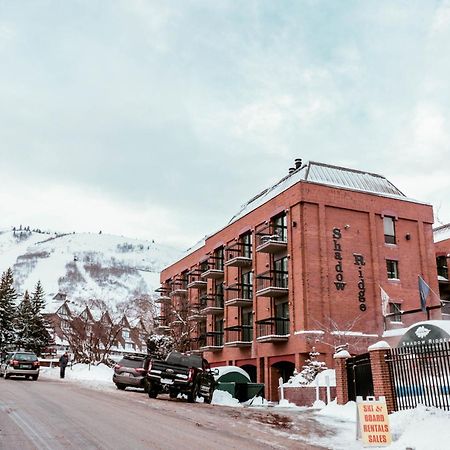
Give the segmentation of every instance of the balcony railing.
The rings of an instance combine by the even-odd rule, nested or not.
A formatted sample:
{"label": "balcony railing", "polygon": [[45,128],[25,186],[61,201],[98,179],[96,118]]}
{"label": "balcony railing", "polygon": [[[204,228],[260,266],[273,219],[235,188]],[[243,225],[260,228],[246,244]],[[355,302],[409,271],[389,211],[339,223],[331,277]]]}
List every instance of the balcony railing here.
{"label": "balcony railing", "polygon": [[257,329],[257,342],[283,342],[288,340],[289,334],[289,330],[290,320],[287,318],[273,317],[267,319],[256,321]]}
{"label": "balcony railing", "polygon": [[224,298],[223,294],[210,294],[201,297],[201,302],[204,302],[205,306],[201,311],[201,313],[206,314],[210,314],[214,315],[223,313],[224,309]]}
{"label": "balcony railing", "polygon": [[257,229],[256,233],[257,243],[256,251],[263,253],[276,253],[284,251],[287,249],[287,227],[279,225],[275,225],[270,223]]}
{"label": "balcony railing", "polygon": [[193,338],[190,339],[189,347],[190,345],[190,350],[195,353],[201,353],[202,351],[201,349],[206,346],[206,336],[207,335],[203,334],[197,337]]}
{"label": "balcony railing", "polygon": [[218,279],[223,278],[224,274],[224,261],[223,257],[219,257],[213,255],[208,258],[207,262],[202,265],[204,270],[201,274],[201,278],[207,278]]}
{"label": "balcony railing", "polygon": [[238,325],[225,328],[225,346],[230,347],[247,347],[252,345],[253,337],[253,325]]}
{"label": "balcony railing", "polygon": [[202,322],[206,320],[206,316],[203,312],[202,310],[206,307],[206,301],[202,301],[203,297],[202,296],[199,303],[191,304],[190,306],[190,310],[188,318],[189,321],[196,322]]}
{"label": "balcony railing", "polygon": [[225,266],[234,267],[247,267],[252,265],[252,244],[238,241],[232,245],[228,246],[225,250]]}
{"label": "balcony railing", "polygon": [[222,331],[215,331],[213,332],[207,332],[206,335],[206,345],[203,347],[201,347],[201,350],[206,351],[218,351],[222,350],[224,343],[224,332]]}
{"label": "balcony railing", "polygon": [[199,269],[195,269],[188,273],[188,281],[187,288],[194,288],[198,289],[205,288],[207,285],[207,281],[202,278],[201,275],[202,271]]}
{"label": "balcony railing", "polygon": [[238,283],[227,286],[227,298],[225,304],[227,306],[238,306],[240,307],[250,305],[253,303],[253,287],[251,284]]}
{"label": "balcony railing", "polygon": [[161,331],[166,331],[170,330],[169,322],[166,316],[156,316],[152,318],[155,326],[155,329]]}
{"label": "balcony railing", "polygon": [[171,303],[172,300],[171,297],[165,294],[161,294],[160,297],[159,297],[155,299],[155,303],[162,304],[167,303]]}
{"label": "balcony railing", "polygon": [[288,286],[288,272],[282,271],[270,270],[261,274],[256,277],[257,286],[256,293],[256,297],[278,297],[282,296],[287,295],[289,291]]}

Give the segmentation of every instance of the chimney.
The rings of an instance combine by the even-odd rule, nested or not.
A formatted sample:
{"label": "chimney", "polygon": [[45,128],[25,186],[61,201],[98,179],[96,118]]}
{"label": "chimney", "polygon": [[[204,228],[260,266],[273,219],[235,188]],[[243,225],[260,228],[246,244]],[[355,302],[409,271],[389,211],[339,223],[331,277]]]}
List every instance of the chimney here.
{"label": "chimney", "polygon": [[302,159],[300,158],[296,158],[295,161],[295,169],[299,169],[301,167],[302,163]]}
{"label": "chimney", "polygon": [[296,168],[292,167],[290,168],[289,169],[289,175],[293,174],[295,172]]}

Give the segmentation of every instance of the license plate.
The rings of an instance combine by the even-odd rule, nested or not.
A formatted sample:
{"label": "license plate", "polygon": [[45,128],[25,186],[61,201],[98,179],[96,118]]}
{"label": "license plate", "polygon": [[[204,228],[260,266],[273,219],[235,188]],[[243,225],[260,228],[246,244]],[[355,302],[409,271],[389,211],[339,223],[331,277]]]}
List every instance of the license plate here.
{"label": "license plate", "polygon": [[121,376],[128,377],[132,376],[131,375],[130,373],[124,372],[126,373],[122,373]]}
{"label": "license plate", "polygon": [[173,380],[170,379],[166,379],[162,378],[161,381],[162,384],[172,384],[174,383]]}
{"label": "license plate", "polygon": [[19,365],[19,368],[22,369],[30,369],[31,367],[31,365],[26,364],[23,364]]}

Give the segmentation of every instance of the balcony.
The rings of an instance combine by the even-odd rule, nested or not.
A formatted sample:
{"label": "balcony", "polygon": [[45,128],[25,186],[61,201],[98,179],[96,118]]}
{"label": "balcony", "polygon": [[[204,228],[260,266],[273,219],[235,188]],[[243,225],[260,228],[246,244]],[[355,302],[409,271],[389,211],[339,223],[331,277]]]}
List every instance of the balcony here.
{"label": "balcony", "polygon": [[153,317],[154,324],[157,331],[162,332],[170,331],[170,326],[169,326],[167,318],[164,316],[157,316]]}
{"label": "balcony", "polygon": [[226,340],[224,344],[227,347],[239,347],[237,348],[249,347],[252,345],[253,339],[253,329],[252,325],[239,325],[225,328],[225,334]]}
{"label": "balcony", "polygon": [[252,249],[250,243],[244,243],[239,241],[234,244],[230,246],[225,249],[225,261],[224,265],[228,267],[248,267],[252,265]]}
{"label": "balcony", "polygon": [[202,347],[203,349],[206,345],[206,335],[203,334],[199,336],[194,338],[190,339],[189,347],[191,352],[196,354],[200,353],[201,354],[203,352]]}
{"label": "balcony", "polygon": [[202,303],[192,304],[191,307],[190,313],[187,319],[192,322],[202,322],[206,321],[206,316],[202,311],[206,306],[206,302],[200,302]]}
{"label": "balcony", "polygon": [[214,255],[209,257],[207,261],[202,264],[203,270],[201,274],[201,278],[220,279],[224,277],[224,269],[223,256],[218,256]]}
{"label": "balcony", "polygon": [[287,250],[287,228],[283,226],[276,226],[272,224],[268,224],[256,230],[257,244],[256,251],[262,253],[268,253],[273,254],[285,251]]}
{"label": "balcony", "polygon": [[205,307],[201,311],[201,313],[210,315],[214,315],[223,314],[224,310],[224,298],[223,294],[209,294],[201,297],[201,301],[205,302]]}
{"label": "balcony", "polygon": [[192,279],[187,286],[187,288],[198,289],[205,288],[207,285],[207,281],[200,279]]}
{"label": "balcony", "polygon": [[253,303],[253,287],[249,284],[237,283],[227,287],[227,299],[225,302],[225,306],[233,306],[240,307],[251,306]]}
{"label": "balcony", "polygon": [[289,291],[288,286],[288,273],[285,271],[279,271],[271,270],[257,276],[257,284],[256,297],[279,297],[287,295]]}
{"label": "balcony", "polygon": [[161,296],[155,299],[155,303],[160,304],[170,304],[172,299],[171,298],[170,296],[166,295],[159,295]]}
{"label": "balcony", "polygon": [[205,346],[201,347],[200,350],[205,351],[209,351],[214,352],[221,351],[223,348],[223,342],[224,332],[222,331],[215,331],[213,332],[207,332],[206,335],[206,342]]}
{"label": "balcony", "polygon": [[267,319],[256,321],[257,329],[257,341],[263,343],[269,343],[286,342],[289,337],[289,328],[290,322],[288,318],[273,317]]}

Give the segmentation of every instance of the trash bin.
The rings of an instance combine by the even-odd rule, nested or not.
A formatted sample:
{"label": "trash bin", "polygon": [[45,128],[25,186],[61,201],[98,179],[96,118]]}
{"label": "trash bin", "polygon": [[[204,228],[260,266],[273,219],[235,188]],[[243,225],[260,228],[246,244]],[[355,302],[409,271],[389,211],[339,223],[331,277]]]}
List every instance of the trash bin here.
{"label": "trash bin", "polygon": [[235,398],[239,400],[239,402],[244,402],[256,396],[264,396],[264,384],[258,383],[252,383],[248,374],[242,369],[236,366],[224,366],[220,367],[217,367],[217,374],[215,375],[216,389],[228,392]]}

